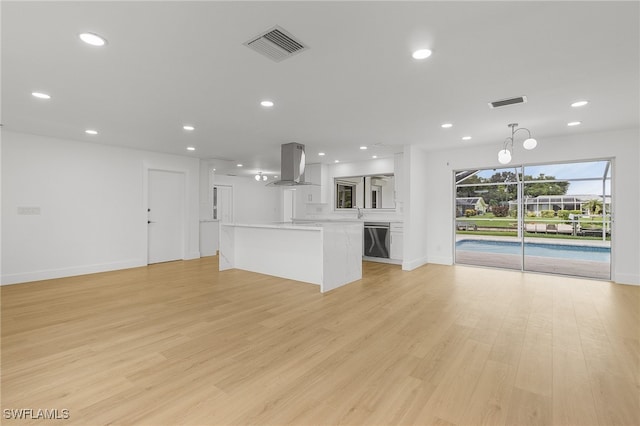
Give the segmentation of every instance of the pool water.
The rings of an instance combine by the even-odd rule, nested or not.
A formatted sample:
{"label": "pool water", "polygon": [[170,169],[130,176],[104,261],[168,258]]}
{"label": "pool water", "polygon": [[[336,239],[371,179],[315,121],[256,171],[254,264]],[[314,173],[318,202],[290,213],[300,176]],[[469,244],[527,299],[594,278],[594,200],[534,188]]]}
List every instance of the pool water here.
{"label": "pool water", "polygon": [[[525,243],[525,255],[532,256],[548,257],[601,262],[610,262],[610,248],[606,247],[579,246],[577,245],[563,245],[543,243]],[[467,240],[461,240],[456,243],[456,249],[460,250],[478,252],[502,254],[521,254],[521,245],[519,242],[497,241]]]}

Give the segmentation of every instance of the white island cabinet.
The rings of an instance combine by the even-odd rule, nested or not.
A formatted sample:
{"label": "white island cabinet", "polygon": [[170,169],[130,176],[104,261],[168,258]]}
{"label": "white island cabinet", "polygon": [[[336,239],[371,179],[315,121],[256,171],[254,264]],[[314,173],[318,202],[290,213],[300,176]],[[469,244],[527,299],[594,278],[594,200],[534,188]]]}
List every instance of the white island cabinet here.
{"label": "white island cabinet", "polygon": [[275,224],[221,224],[219,267],[220,271],[234,268],[246,270],[319,285],[322,293],[362,278],[362,251],[363,237],[361,224],[335,223],[314,223],[302,225],[287,223]]}

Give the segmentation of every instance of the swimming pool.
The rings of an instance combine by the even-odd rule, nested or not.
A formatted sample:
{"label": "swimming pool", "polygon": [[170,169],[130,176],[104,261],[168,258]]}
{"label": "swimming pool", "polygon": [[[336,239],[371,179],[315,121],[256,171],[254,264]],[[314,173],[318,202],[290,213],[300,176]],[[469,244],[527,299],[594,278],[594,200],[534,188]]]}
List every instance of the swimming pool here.
{"label": "swimming pool", "polygon": [[[577,245],[566,245],[543,243],[529,243],[525,242],[525,255],[530,256],[534,256],[593,261],[598,262],[610,262],[610,248],[606,247],[581,246]],[[498,241],[469,240],[461,240],[456,243],[456,250],[501,254],[521,254],[521,246],[520,242]]]}

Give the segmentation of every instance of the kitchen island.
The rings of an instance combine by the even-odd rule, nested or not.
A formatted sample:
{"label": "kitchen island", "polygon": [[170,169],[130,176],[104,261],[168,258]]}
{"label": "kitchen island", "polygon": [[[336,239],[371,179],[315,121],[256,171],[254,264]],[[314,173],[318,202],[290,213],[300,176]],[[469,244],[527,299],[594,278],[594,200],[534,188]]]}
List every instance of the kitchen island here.
{"label": "kitchen island", "polygon": [[319,285],[322,293],[362,278],[362,246],[363,242],[362,225],[353,223],[321,223],[293,224],[289,222],[268,224],[221,224],[220,241],[219,271],[236,268]]}

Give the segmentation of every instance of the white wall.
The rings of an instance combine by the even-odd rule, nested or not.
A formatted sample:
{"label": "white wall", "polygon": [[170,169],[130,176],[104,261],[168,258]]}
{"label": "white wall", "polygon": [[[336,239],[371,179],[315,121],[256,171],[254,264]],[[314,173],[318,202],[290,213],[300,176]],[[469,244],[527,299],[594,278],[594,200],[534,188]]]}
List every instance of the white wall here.
{"label": "white wall", "polygon": [[[512,164],[556,162],[609,158],[614,158],[613,179],[613,197],[614,219],[612,239],[612,252],[613,256],[612,279],[618,283],[640,284],[640,190],[640,156],[639,143],[640,137],[638,129],[632,129],[599,133],[581,134],[565,137],[538,139],[538,147],[532,151],[525,151],[520,144],[514,147]],[[416,170],[412,168],[411,181],[421,180],[429,200],[429,207],[426,211],[428,261],[432,263],[451,264],[453,260],[453,170],[501,167],[497,161],[497,153],[502,143],[489,146],[468,147],[454,150],[429,152],[424,165],[426,176],[418,175]]]}
{"label": "white wall", "polygon": [[333,182],[333,178],[338,177],[360,176],[380,174],[388,174],[394,172],[394,157],[388,157],[386,158],[375,159],[359,162],[339,163],[328,166],[328,171],[332,184]]}
{"label": "white wall", "polygon": [[403,270],[412,270],[428,262],[427,243],[431,236],[426,219],[426,212],[438,204],[428,198],[426,187],[428,180],[427,170],[428,156],[427,152],[416,146],[405,146],[402,160],[404,175],[411,177],[403,181],[404,231],[403,262],[402,266]]}
{"label": "white wall", "polygon": [[[146,169],[182,171],[186,177],[186,207],[184,252],[187,259],[199,257],[198,212],[199,161],[193,158],[31,135],[2,131],[2,283],[7,284],[147,265],[147,206]],[[17,215],[18,207],[35,207],[40,209],[40,215]]]}
{"label": "white wall", "polygon": [[233,210],[234,222],[239,223],[264,223],[281,221],[282,209],[282,195],[281,188],[275,187],[268,187],[265,182],[259,182],[251,177],[243,177],[222,175],[214,174],[213,181],[214,185],[229,185],[233,187]]}
{"label": "white wall", "polygon": [[200,160],[200,167],[199,190],[199,212],[200,220],[209,220],[213,219],[213,207],[212,209],[213,198],[212,191],[214,175],[214,166],[206,161]]}

